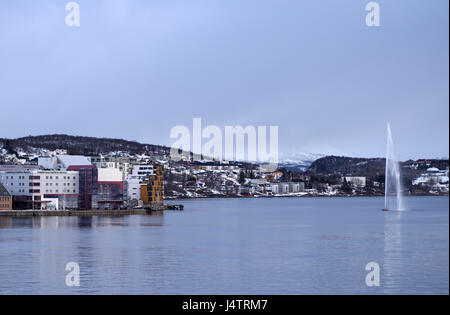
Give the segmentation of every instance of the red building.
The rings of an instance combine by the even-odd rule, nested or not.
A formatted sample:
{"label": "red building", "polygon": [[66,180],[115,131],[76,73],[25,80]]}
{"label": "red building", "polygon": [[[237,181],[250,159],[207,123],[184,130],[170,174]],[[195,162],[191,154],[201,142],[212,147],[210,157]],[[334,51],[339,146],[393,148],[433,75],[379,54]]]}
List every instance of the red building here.
{"label": "red building", "polygon": [[78,205],[78,209],[83,210],[93,209],[97,208],[96,199],[98,192],[98,176],[97,167],[93,165],[70,165],[67,169],[67,171],[79,171],[79,190]]}
{"label": "red building", "polygon": [[125,187],[124,186],[123,174],[119,169],[113,168],[98,168],[98,193],[97,204],[99,209],[119,209],[123,204]]}

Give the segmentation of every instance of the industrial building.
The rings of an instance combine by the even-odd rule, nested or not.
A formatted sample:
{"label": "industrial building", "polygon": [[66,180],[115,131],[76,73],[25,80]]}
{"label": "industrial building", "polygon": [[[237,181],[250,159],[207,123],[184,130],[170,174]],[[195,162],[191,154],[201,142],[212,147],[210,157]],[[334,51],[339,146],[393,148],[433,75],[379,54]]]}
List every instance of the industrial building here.
{"label": "industrial building", "polygon": [[98,187],[97,204],[99,209],[118,209],[123,206],[124,200],[124,186],[123,173],[117,168],[111,167],[106,168],[98,168]]}

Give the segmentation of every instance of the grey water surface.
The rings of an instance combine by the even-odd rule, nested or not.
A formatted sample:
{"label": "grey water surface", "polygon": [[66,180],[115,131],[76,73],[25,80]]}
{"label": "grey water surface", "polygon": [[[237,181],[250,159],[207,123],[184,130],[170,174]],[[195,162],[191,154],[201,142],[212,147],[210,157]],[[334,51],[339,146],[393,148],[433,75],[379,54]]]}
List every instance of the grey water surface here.
{"label": "grey water surface", "polygon": [[[321,198],[297,198],[199,199],[176,201],[185,205],[185,211],[167,211],[162,215],[145,216],[0,218],[0,294],[271,294],[449,294],[449,197],[405,197],[406,212],[382,212],[384,201],[383,197]],[[80,287],[66,286],[66,265],[74,261],[80,266]],[[365,279],[368,272],[365,268],[370,261],[380,265],[380,286],[367,287]]]}

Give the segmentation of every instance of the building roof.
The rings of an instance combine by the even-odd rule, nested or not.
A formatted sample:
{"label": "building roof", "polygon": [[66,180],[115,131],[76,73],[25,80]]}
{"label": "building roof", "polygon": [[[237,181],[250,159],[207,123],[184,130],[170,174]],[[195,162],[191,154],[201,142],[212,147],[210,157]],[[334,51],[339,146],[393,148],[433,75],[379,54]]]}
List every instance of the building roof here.
{"label": "building roof", "polygon": [[73,166],[85,166],[92,165],[88,158],[84,156],[74,155],[57,155],[58,160],[66,167]]}
{"label": "building roof", "polygon": [[122,182],[123,180],[123,175],[121,171],[119,169],[115,168],[98,168],[98,182]]}
{"label": "building roof", "polygon": [[10,197],[10,194],[9,193],[1,183],[0,184],[0,197]]}
{"label": "building roof", "polygon": [[31,165],[13,164],[10,164],[6,165],[0,165],[0,171],[11,172],[22,172],[39,169],[39,166],[37,165]]}

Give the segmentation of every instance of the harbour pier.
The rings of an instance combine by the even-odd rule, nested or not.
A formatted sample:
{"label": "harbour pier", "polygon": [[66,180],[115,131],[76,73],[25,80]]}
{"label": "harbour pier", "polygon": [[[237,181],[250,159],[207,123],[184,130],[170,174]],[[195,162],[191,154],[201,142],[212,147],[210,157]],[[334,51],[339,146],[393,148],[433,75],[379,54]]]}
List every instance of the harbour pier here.
{"label": "harbour pier", "polygon": [[6,210],[0,211],[0,217],[13,217],[48,216],[112,216],[135,215],[155,215],[162,214],[166,210],[175,210],[182,211],[185,207],[182,205],[169,205],[164,204],[160,205],[155,205],[147,206],[143,208],[139,209],[125,209],[109,210],[105,209],[77,210]]}

